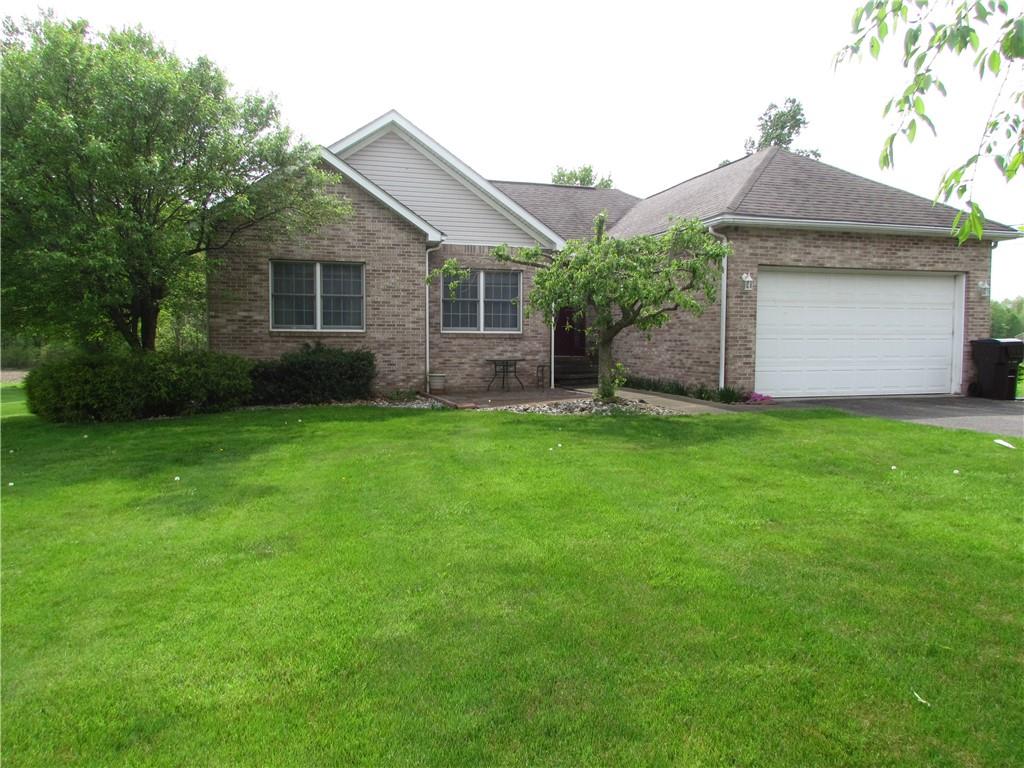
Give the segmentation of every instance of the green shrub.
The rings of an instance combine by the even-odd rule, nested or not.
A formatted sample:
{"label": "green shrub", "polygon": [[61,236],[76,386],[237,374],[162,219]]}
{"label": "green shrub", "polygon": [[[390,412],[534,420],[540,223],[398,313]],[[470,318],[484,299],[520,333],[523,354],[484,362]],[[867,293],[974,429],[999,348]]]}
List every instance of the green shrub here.
{"label": "green shrub", "polygon": [[729,404],[733,404],[743,402],[746,397],[746,393],[731,387],[722,387],[717,392],[717,400],[722,403]]}
{"label": "green shrub", "polygon": [[29,410],[47,420],[59,422],[122,421],[159,416],[173,416],[223,410],[239,406],[248,401],[252,388],[249,372],[252,364],[239,357],[208,352],[187,353],[81,353],[42,363],[26,376],[26,391]]}
{"label": "green shrub", "polygon": [[702,384],[692,387],[676,381],[665,379],[634,376],[630,376],[627,380],[625,386],[631,388],[663,393],[728,404],[743,402],[746,398],[746,393],[730,387],[719,388],[706,386]]}
{"label": "green shrub", "polygon": [[298,352],[286,354],[277,360],[257,363],[252,370],[253,389],[252,402],[259,404],[321,403],[368,398],[371,394],[373,378],[376,372],[373,352],[365,350],[350,351],[325,347],[319,344],[312,346],[307,344]]}
{"label": "green shrub", "polygon": [[691,391],[691,396],[697,399],[711,401],[716,400],[716,390],[705,385],[700,384]]}
{"label": "green shrub", "polygon": [[248,402],[252,391],[251,373],[252,363],[240,357],[204,351],[197,352],[160,353],[143,356],[149,359],[153,374],[146,416],[179,415],[226,410],[238,407]]}
{"label": "green shrub", "polygon": [[419,393],[414,389],[398,389],[390,392],[383,396],[389,401],[397,403],[405,403],[414,401],[419,397]]}
{"label": "green shrub", "polygon": [[28,373],[25,382],[28,409],[46,420],[55,422],[122,421],[141,417],[145,407],[147,382],[142,374],[144,366],[142,360],[129,355],[81,353],[40,364]]}
{"label": "green shrub", "polygon": [[690,396],[690,390],[682,383],[666,379],[635,376],[631,376],[627,378],[625,386],[631,388],[658,392],[680,396]]}

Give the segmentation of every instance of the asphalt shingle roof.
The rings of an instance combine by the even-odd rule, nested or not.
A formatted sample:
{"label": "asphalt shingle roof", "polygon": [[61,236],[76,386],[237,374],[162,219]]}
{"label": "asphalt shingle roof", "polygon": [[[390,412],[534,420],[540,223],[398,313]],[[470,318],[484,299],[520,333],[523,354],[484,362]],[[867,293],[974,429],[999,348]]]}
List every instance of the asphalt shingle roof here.
{"label": "asphalt shingle roof", "polygon": [[[723,215],[886,225],[950,228],[958,210],[946,205],[933,205],[930,200],[779,148],[770,148],[688,180],[636,203],[609,231],[615,237],[664,232],[674,218],[699,218],[705,220]],[[987,220],[985,230],[1010,234],[1018,230]]]}
{"label": "asphalt shingle roof", "polygon": [[526,182],[492,181],[493,185],[552,229],[564,239],[587,239],[593,235],[594,218],[604,209],[608,212],[608,228],[618,221],[625,213],[639,202],[639,198],[619,190]]}
{"label": "asphalt shingle roof", "polygon": [[766,158],[765,153],[757,153],[700,175],[640,201],[610,229],[610,233],[618,237],[628,237],[639,234],[654,234],[664,231],[674,218],[694,218],[707,219],[728,209],[731,203],[749,184],[757,175]]}

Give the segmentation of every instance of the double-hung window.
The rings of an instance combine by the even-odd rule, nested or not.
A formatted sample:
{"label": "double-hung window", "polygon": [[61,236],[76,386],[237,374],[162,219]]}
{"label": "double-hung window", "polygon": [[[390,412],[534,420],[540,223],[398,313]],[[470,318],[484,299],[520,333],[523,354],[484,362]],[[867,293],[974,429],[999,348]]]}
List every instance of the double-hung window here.
{"label": "double-hung window", "polygon": [[364,265],[358,263],[275,261],[271,264],[271,328],[281,330],[318,330],[359,331],[364,329]]}
{"label": "double-hung window", "polygon": [[[458,332],[519,332],[521,328],[521,303],[522,273],[517,271],[497,271],[471,270],[468,278],[457,280],[445,277],[442,288],[442,330]],[[453,290],[452,282],[458,282]]]}

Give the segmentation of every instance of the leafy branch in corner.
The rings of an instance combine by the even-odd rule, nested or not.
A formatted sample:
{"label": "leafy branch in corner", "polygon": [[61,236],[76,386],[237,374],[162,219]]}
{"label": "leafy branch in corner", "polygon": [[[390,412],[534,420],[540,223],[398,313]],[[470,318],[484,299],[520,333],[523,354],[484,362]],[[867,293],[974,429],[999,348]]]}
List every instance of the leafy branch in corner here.
{"label": "leafy branch in corner", "polygon": [[854,39],[836,55],[836,65],[862,53],[864,47],[877,60],[884,45],[904,27],[902,65],[912,75],[903,89],[886,103],[882,117],[894,112],[898,119],[897,128],[885,138],[879,160],[882,169],[895,164],[895,142],[901,136],[913,144],[921,123],[937,135],[937,129],[928,111],[928,98],[936,93],[947,97],[947,89],[936,68],[942,58],[972,56],[972,66],[980,79],[999,78],[999,88],[988,113],[981,125],[977,149],[942,175],[936,197],[948,203],[954,196],[968,209],[956,215],[951,229],[961,243],[972,237],[983,238],[985,216],[973,193],[976,171],[981,158],[990,157],[1007,183],[1013,180],[1024,163],[1024,91],[1018,78],[1024,70],[1024,14],[1012,15],[1006,0],[977,0],[973,2],[927,0],[870,0],[855,10],[852,23]]}

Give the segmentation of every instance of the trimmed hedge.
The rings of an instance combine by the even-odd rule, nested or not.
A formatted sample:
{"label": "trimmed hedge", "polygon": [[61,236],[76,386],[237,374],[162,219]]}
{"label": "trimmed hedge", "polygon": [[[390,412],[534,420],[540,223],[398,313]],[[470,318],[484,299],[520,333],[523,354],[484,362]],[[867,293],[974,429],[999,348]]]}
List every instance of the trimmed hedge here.
{"label": "trimmed hedge", "polygon": [[25,382],[28,406],[32,412],[47,420],[59,422],[124,421],[159,416],[174,416],[225,410],[245,404],[252,393],[251,362],[239,357],[209,352],[169,353],[154,352],[137,354],[100,353],[90,354],[82,353],[41,364],[29,372]]}
{"label": "trimmed hedge", "polygon": [[375,373],[375,361],[372,352],[329,349],[318,344],[267,362],[253,363],[241,357],[208,352],[159,353],[81,353],[40,364],[28,374],[25,385],[29,410],[46,420],[58,422],[125,421],[160,416],[175,416],[226,410],[248,404],[322,403],[369,398]]}
{"label": "trimmed hedge", "polygon": [[325,347],[319,344],[313,346],[305,345],[301,351],[284,355],[277,360],[256,363],[252,370],[253,391],[252,403],[265,405],[298,403],[311,404],[369,398],[373,380],[376,373],[374,354],[367,350],[350,351]]}

